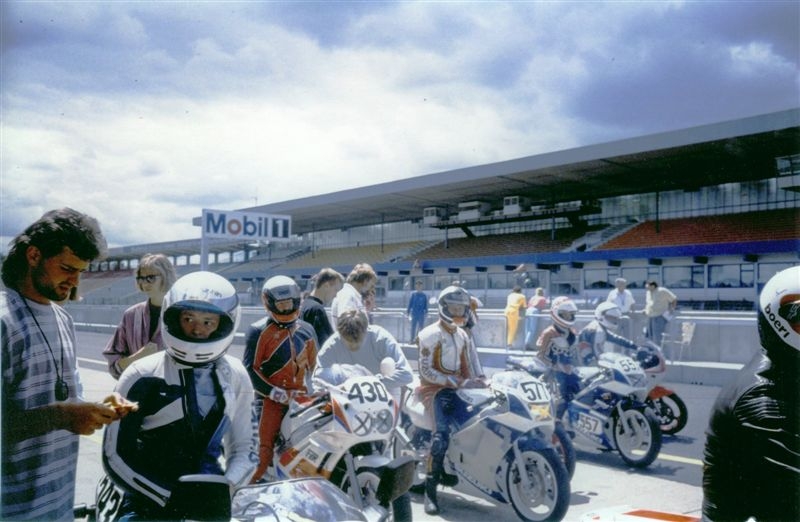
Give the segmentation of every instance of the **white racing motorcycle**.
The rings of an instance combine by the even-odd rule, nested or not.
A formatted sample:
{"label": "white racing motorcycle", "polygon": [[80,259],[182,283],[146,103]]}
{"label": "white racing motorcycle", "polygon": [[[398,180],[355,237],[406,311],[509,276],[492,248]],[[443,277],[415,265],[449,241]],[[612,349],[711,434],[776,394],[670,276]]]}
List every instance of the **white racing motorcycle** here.
{"label": "white racing motorcycle", "polygon": [[[581,389],[567,405],[563,420],[565,429],[574,437],[575,447],[606,451],[617,451],[628,465],[639,468],[648,467],[656,458],[662,446],[662,433],[656,415],[645,402],[650,385],[648,378],[638,362],[627,356],[616,353],[602,353],[598,360],[598,366],[575,368],[581,380]],[[553,391],[557,393],[557,385],[553,381],[549,368],[536,357],[508,357],[507,365],[522,369],[549,382]]]}
{"label": "white racing motorcycle", "polygon": [[315,381],[327,390],[319,396],[294,397],[282,422],[281,436],[273,454],[274,474],[278,480],[306,477],[324,477],[347,493],[359,509],[375,506],[388,510],[394,520],[411,520],[412,516],[408,490],[412,483],[415,464],[411,457],[390,458],[389,448],[399,413],[399,405],[379,379],[360,366],[348,365],[337,365],[339,370],[330,381]]}
{"label": "white racing motorcycle", "polygon": [[[510,504],[520,519],[527,521],[561,521],[569,507],[570,487],[568,471],[550,442],[555,425],[551,414],[530,407],[529,402],[517,386],[499,385],[495,388],[458,389],[459,397],[469,404],[472,416],[461,425],[453,427],[444,461],[444,470],[454,481],[443,480],[443,484],[465,493],[485,498],[491,501]],[[424,479],[433,427],[430,417],[425,412],[423,406],[413,393],[407,393],[403,408],[403,422],[397,429],[394,444],[395,455],[413,455],[417,462],[416,482],[419,486]]]}
{"label": "white racing motorcycle", "polygon": [[491,387],[498,390],[513,389],[521,396],[525,398],[534,417],[543,420],[552,419],[554,422],[552,434],[550,441],[567,469],[570,479],[574,476],[576,465],[576,456],[574,446],[571,438],[566,431],[561,421],[555,418],[555,406],[548,385],[541,379],[521,370],[504,370],[493,374],[491,380]]}

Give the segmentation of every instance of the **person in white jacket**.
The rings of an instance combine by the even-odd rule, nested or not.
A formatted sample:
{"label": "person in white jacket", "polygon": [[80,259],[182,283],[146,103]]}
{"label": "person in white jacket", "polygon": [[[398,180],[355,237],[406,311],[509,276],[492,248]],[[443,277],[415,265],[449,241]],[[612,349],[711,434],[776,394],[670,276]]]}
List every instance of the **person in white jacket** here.
{"label": "person in white jacket", "polygon": [[247,484],[255,468],[255,443],[257,436],[251,413],[254,396],[251,380],[241,362],[226,353],[235,336],[241,313],[237,295],[232,285],[219,275],[208,272],[195,272],[178,279],[165,298],[162,314],[162,334],[166,346],[165,350],[136,361],[123,371],[116,388],[117,393],[140,406],[137,410],[105,432],[103,444],[103,464],[107,475],[125,492],[121,518],[167,520],[178,516],[170,502],[171,491],[181,476],[189,474],[223,474],[233,488]]}

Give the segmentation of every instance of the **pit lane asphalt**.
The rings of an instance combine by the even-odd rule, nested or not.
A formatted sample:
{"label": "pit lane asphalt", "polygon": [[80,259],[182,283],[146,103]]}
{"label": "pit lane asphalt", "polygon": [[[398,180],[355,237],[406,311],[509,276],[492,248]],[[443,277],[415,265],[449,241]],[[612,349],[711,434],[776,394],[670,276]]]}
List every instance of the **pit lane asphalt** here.
{"label": "pit lane asphalt", "polygon": [[[687,426],[677,436],[665,436],[661,452],[655,463],[643,470],[628,468],[617,453],[578,449],[576,471],[571,483],[570,506],[565,521],[579,520],[585,513],[603,508],[624,505],[699,516],[702,499],[702,454],[705,437],[704,433],[713,401],[719,392],[719,387],[668,383],[663,383],[674,390],[686,402],[689,413]],[[437,520],[450,521],[510,521],[519,520],[511,506],[495,504],[444,487],[439,494],[443,513],[437,517],[430,517],[424,514],[421,495],[412,495],[412,505],[415,521]],[[100,400],[113,390],[116,381],[108,374],[104,358],[101,353],[109,337],[105,334],[78,331],[78,358],[84,389],[84,395],[87,400]],[[95,488],[102,475],[101,452],[102,432],[97,432],[91,436],[81,437],[75,502],[91,504],[94,500]],[[234,344],[229,352],[235,357],[242,357],[243,346]],[[487,366],[486,371],[490,376],[494,369]]]}

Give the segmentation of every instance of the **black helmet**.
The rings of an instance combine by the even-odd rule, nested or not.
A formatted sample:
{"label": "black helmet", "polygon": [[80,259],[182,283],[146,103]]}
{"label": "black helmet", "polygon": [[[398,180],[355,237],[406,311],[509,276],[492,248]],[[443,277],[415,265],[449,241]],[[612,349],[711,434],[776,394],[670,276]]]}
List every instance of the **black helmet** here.
{"label": "black helmet", "polygon": [[[287,326],[292,324],[299,318],[300,312],[301,290],[295,281],[287,276],[279,275],[271,278],[266,281],[262,288],[262,293],[266,307],[274,321],[282,325]],[[277,303],[286,300],[291,300],[291,308],[288,310],[278,310]]]}

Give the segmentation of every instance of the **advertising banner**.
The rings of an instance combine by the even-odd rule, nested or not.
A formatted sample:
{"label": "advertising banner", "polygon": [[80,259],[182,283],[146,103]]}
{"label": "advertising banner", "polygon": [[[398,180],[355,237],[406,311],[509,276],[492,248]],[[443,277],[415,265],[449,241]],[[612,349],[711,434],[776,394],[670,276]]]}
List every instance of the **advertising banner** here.
{"label": "advertising banner", "polygon": [[249,212],[203,209],[202,222],[202,238],[216,238],[272,241],[289,241],[291,233],[291,216],[285,215],[264,214]]}

